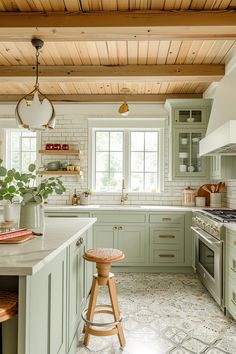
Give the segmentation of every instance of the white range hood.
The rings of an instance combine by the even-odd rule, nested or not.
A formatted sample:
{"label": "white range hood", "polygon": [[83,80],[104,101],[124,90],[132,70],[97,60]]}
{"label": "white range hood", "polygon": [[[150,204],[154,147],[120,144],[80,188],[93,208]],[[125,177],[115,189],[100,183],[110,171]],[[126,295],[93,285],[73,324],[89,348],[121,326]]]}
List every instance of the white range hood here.
{"label": "white range hood", "polygon": [[227,155],[231,154],[236,155],[236,66],[231,72],[222,79],[218,87],[217,86],[215,97],[213,103],[206,135],[207,136],[200,141],[200,148],[199,152],[200,156],[209,155],[213,155],[218,154]]}

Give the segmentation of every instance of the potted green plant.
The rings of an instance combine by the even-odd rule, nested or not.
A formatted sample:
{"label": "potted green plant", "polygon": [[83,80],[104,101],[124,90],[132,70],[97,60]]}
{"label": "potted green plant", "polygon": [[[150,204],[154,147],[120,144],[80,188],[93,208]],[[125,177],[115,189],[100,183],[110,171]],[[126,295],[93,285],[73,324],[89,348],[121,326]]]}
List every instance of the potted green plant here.
{"label": "potted green plant", "polygon": [[13,169],[7,171],[4,167],[0,166],[0,175],[1,179],[0,186],[0,199],[13,201],[13,197],[18,196],[21,200],[20,223],[20,227],[31,228],[29,229],[37,230],[42,229],[44,224],[44,220],[42,204],[46,201],[49,196],[54,193],[59,194],[64,194],[65,188],[60,178],[61,177],[51,177],[42,179],[39,184],[35,184],[36,177],[35,172],[36,168],[36,164],[30,164],[27,173],[21,173]]}
{"label": "potted green plant", "polygon": [[82,205],[86,205],[90,204],[90,200],[91,196],[92,193],[90,189],[86,189],[85,191],[81,193],[80,198],[80,202]]}

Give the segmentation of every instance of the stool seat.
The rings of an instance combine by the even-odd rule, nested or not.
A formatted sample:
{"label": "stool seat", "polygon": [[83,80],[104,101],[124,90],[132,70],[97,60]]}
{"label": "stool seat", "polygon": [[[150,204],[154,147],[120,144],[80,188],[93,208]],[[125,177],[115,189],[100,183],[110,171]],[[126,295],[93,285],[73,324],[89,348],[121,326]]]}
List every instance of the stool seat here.
{"label": "stool seat", "polygon": [[124,255],[122,251],[117,249],[107,248],[96,248],[88,250],[87,250],[83,256],[85,260],[98,263],[113,263],[121,260],[124,259]]}
{"label": "stool seat", "polygon": [[17,312],[18,295],[15,293],[7,291],[0,291],[0,322],[3,322],[9,319],[14,316]]}

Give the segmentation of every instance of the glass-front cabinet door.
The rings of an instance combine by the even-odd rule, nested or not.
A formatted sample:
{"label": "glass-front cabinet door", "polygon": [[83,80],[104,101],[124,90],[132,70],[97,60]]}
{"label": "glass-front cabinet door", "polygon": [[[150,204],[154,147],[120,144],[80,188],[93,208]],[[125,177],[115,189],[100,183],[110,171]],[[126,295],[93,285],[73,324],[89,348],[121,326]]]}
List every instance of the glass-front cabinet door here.
{"label": "glass-front cabinet door", "polygon": [[199,108],[192,109],[184,108],[182,109],[175,109],[175,123],[180,124],[189,124],[187,125],[194,124],[206,124],[207,113],[206,109],[197,109]]}
{"label": "glass-front cabinet door", "polygon": [[194,177],[203,177],[207,176],[207,172],[206,167],[205,158],[201,158],[199,155],[199,144],[200,140],[204,137],[205,133],[205,129],[177,129],[175,130],[174,159],[174,175],[177,177],[187,177],[185,176]]}

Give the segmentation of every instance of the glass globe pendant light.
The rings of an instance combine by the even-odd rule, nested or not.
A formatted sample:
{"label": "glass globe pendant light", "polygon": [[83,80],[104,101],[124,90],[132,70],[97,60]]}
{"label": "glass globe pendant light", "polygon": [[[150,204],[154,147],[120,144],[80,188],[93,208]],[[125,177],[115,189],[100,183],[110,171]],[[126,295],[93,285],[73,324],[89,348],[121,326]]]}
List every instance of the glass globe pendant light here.
{"label": "glass globe pendant light", "polygon": [[35,47],[36,51],[35,55],[36,59],[36,77],[35,82],[34,89],[19,100],[16,107],[16,119],[19,126],[23,128],[28,129],[32,131],[52,129],[56,128],[55,127],[55,111],[52,102],[40,91],[39,86],[39,61],[40,49],[43,47],[44,43],[42,40],[34,38],[31,42],[34,47]]}

